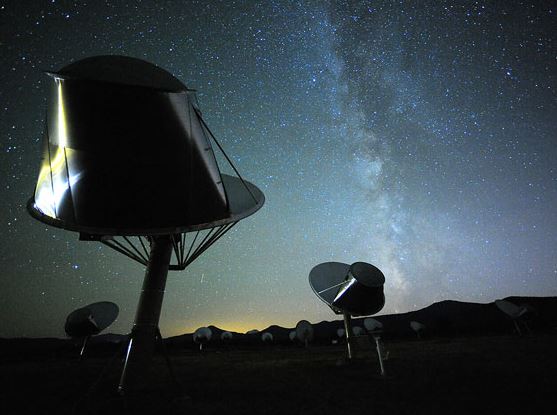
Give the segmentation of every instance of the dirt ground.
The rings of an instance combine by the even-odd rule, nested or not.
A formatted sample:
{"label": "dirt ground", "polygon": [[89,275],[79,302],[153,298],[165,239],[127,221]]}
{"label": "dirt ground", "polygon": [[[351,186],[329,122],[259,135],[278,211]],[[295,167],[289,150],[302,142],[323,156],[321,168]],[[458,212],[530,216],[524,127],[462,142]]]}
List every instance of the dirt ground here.
{"label": "dirt ground", "polygon": [[116,391],[122,363],[118,357],[109,365],[110,357],[90,357],[81,361],[74,358],[53,357],[0,359],[0,414],[13,414],[282,414],[462,414],[479,413],[502,414],[537,414],[554,413],[557,403],[557,333],[523,337],[503,336],[385,342],[390,357],[385,362],[387,376],[380,377],[377,357],[373,349],[359,351],[358,359],[346,364],[343,345],[310,348],[273,346],[258,350],[212,350],[208,348],[202,353],[190,351],[173,351],[170,356],[180,387],[172,382],[163,357],[158,355],[154,361],[155,377],[149,390],[120,396]]}

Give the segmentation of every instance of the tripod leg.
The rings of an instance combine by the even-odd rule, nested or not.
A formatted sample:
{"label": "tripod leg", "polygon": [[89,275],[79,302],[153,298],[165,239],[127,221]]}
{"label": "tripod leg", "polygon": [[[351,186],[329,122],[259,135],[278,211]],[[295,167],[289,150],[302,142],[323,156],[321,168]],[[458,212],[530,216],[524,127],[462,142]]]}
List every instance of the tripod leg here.
{"label": "tripod leg", "polygon": [[352,359],[353,356],[352,351],[352,337],[353,337],[352,333],[351,318],[350,314],[345,312],[343,315],[344,318],[345,332],[347,344],[347,355],[348,359]]}
{"label": "tripod leg", "polygon": [[376,336],[373,336],[375,340],[377,353],[380,364],[381,376],[385,376],[385,372],[383,360],[381,344],[380,343],[380,338],[378,335],[374,335]]}
{"label": "tripod leg", "polygon": [[80,361],[83,358],[84,352],[88,341],[90,337],[91,336],[86,336],[83,341],[82,346],[79,357]]}
{"label": "tripod leg", "polygon": [[167,350],[163,340],[162,335],[159,328],[157,326],[157,336],[159,340],[164,357],[171,377],[173,382],[181,389],[181,385],[176,376],[174,370],[174,368],[171,361]]}

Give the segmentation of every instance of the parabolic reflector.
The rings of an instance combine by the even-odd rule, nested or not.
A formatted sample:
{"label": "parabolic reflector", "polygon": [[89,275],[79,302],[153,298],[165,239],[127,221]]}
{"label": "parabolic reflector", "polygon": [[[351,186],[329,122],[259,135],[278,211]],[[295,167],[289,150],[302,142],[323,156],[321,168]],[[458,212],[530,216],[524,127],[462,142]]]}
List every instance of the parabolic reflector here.
{"label": "parabolic reflector", "polygon": [[71,337],[83,337],[98,334],[112,324],[116,319],[119,312],[119,308],[114,302],[97,302],[75,310],[67,316],[65,327],[65,332]]}
{"label": "parabolic reflector", "polygon": [[192,98],[192,91],[171,74],[156,66],[138,59],[120,56],[99,56],[81,60],[49,74],[51,78],[51,89],[42,149],[42,164],[34,194],[27,205],[32,217],[53,226],[94,235],[154,235],[173,234],[208,228],[237,221],[257,211],[264,202],[263,193],[254,185],[238,177],[221,174],[211,143],[212,135]]}
{"label": "parabolic reflector", "polygon": [[[256,186],[243,179],[201,116],[193,91],[168,72],[148,62],[126,56],[97,56],[75,62],[49,74],[51,81],[42,149],[42,162],[34,193],[26,205],[31,216],[46,224],[80,233],[80,240],[97,240],[145,266],[146,271],[119,387],[120,391],[140,389],[149,385],[147,374],[156,340],[162,338],[158,326],[168,271],[184,269],[210,247],[240,220],[256,212],[264,204],[264,195]],[[237,176],[223,174],[217,162],[213,145],[220,151]],[[88,310],[79,313],[87,317]]]}
{"label": "parabolic reflector", "polygon": [[383,290],[385,279],[381,271],[373,265],[362,262],[357,262],[351,265],[337,262],[327,262],[315,266],[310,272],[309,279],[310,285],[315,294],[337,314],[342,314],[346,312],[354,316],[375,314],[383,308],[385,301]]}

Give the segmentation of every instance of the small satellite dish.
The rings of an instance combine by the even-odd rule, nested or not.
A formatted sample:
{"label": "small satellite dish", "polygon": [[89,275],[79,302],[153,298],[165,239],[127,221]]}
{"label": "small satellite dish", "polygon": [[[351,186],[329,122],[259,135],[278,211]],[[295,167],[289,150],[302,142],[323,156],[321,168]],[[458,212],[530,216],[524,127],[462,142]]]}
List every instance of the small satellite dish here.
{"label": "small satellite dish", "polygon": [[199,344],[199,350],[203,350],[203,344],[204,344],[208,343],[211,339],[212,335],[212,331],[210,328],[206,327],[201,327],[196,330],[193,335],[193,341],[197,344]]}
{"label": "small satellite dish", "polygon": [[289,337],[290,341],[295,341],[297,337],[297,335],[296,330],[293,330],[289,332]]}
{"label": "small satellite dish", "polygon": [[352,333],[356,336],[360,336],[364,335],[364,330],[359,326],[353,326],[352,329]]}
{"label": "small satellite dish", "polygon": [[248,331],[247,330],[246,335],[254,335],[259,333],[259,330],[255,329],[253,329]]}
{"label": "small satellite dish", "polygon": [[352,340],[351,317],[372,315],[380,311],[385,303],[383,287],[385,282],[385,278],[382,272],[375,266],[364,262],[356,262],[351,265],[338,262],[326,262],[316,266],[310,271],[309,278],[310,286],[319,299],[325,303],[337,314],[342,314],[344,318],[345,332],[347,343],[347,357],[352,359]]}
{"label": "small satellite dish", "polygon": [[261,341],[262,339],[263,343],[272,343],[273,341],[273,336],[272,334],[268,332],[264,332],[261,336]]}
{"label": "small satellite dish", "polygon": [[523,335],[519,322],[523,322],[522,323],[527,331],[531,331],[530,330],[526,322],[521,320],[521,317],[529,312],[529,306],[526,305],[518,306],[511,302],[506,300],[496,300],[495,304],[498,308],[501,311],[511,318],[515,327],[516,331],[519,336]]}
{"label": "small satellite dish", "polygon": [[506,300],[496,300],[495,305],[503,312],[513,319],[517,319],[523,315],[527,312],[527,308],[518,306],[511,302]]}
{"label": "small satellite dish", "polygon": [[418,338],[421,338],[421,336],[426,327],[424,324],[417,321],[411,321],[410,324],[410,326],[415,333],[416,333]]}
{"label": "small satellite dish", "polygon": [[88,340],[92,335],[98,334],[112,324],[117,318],[119,311],[118,306],[112,302],[98,302],[75,310],[67,316],[64,329],[67,335],[72,338],[83,338],[83,342],[79,357],[82,357]]}
{"label": "small satellite dish", "polygon": [[364,326],[368,332],[374,332],[379,331],[383,329],[383,324],[379,321],[373,318],[369,317],[364,320]]}
{"label": "small satellite dish", "polygon": [[301,342],[307,347],[309,342],[313,341],[314,335],[314,330],[312,324],[306,320],[302,320],[297,323],[296,328],[296,338]]}
{"label": "small satellite dish", "polygon": [[232,333],[228,331],[223,331],[225,332],[222,332],[220,337],[221,339],[221,341],[228,341],[232,340],[233,336],[233,334]]}
{"label": "small satellite dish", "polygon": [[339,328],[336,333],[339,338],[341,338],[345,336],[345,330],[343,328]]}

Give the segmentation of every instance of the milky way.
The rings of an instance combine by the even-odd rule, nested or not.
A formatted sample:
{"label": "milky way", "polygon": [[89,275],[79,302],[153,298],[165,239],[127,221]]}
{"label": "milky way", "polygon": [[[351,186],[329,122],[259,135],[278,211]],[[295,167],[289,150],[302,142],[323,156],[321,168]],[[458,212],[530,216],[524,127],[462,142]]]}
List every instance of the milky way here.
{"label": "milky way", "polygon": [[115,301],[121,308],[120,318],[110,330],[123,333],[130,330],[144,272],[141,266],[97,243],[77,241],[77,234],[48,227],[31,219],[24,209],[37,178],[48,81],[42,70],[55,70],[71,62],[91,55],[120,54],[146,59],[170,71],[196,91],[204,118],[244,176],[265,191],[267,202],[262,210],[239,224],[186,271],[170,273],[160,326],[164,335],[179,334],[209,324],[240,331],[276,324],[292,326],[302,318],[315,322],[335,317],[312,293],[306,279],[311,268],[322,261],[368,261],[382,269],[387,279],[385,313],[409,311],[443,299],[485,302],[510,295],[557,295],[557,44],[557,10],[536,1],[506,5],[489,2],[333,2],[317,1],[93,2],[89,4],[0,1],[0,49],[3,65],[0,83],[1,197],[1,301],[3,312],[0,336],[62,336],[64,317],[75,308],[96,301]]}

